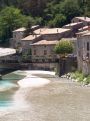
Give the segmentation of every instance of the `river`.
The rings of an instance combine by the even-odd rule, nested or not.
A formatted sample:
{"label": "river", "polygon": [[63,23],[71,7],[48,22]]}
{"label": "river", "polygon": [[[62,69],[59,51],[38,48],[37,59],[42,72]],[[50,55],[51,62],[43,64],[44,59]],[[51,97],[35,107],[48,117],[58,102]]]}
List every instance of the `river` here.
{"label": "river", "polygon": [[[22,86],[23,84],[28,85],[28,83],[23,83],[26,80],[20,81],[19,82],[19,87],[16,87],[7,91],[8,94],[10,94],[4,97],[6,98],[10,97],[11,103],[15,104],[11,106],[9,105],[3,110],[0,111],[0,121],[90,121],[90,87],[83,86],[78,83],[62,78],[55,77],[55,76],[50,74],[41,72],[42,73],[33,73],[34,77],[30,77],[30,74],[28,78],[32,79],[36,81],[36,83],[29,83],[30,85],[32,84],[32,86]],[[43,80],[42,78],[49,80],[48,83],[45,83],[41,84],[41,83],[38,79],[41,78],[43,82]],[[35,86],[33,85],[39,82],[39,84],[37,84],[38,86],[33,87]],[[0,97],[0,101],[1,99],[3,97]],[[0,107],[1,109],[1,105]]]}

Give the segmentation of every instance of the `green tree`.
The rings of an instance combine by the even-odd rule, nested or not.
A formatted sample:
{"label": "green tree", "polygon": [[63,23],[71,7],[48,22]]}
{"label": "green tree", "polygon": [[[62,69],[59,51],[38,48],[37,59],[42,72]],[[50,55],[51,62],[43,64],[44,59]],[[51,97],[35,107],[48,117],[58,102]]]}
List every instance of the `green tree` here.
{"label": "green tree", "polygon": [[66,16],[68,22],[70,22],[72,18],[76,16],[80,16],[81,14],[81,10],[78,4],[77,0],[65,0],[65,1],[61,3],[61,8],[60,6],[61,10],[61,13]]}
{"label": "green tree", "polygon": [[19,27],[26,26],[26,25],[28,21],[28,17],[26,17],[26,16],[21,14],[20,10],[13,7],[7,7],[3,9],[2,10],[0,13],[0,39],[4,41],[5,41],[11,37],[12,33],[13,30]]}
{"label": "green tree", "polygon": [[55,53],[59,55],[59,62],[57,68],[57,73],[60,77],[63,73],[64,75],[65,67],[65,62],[67,55],[72,53],[73,51],[73,47],[71,41],[62,39],[62,40],[59,41],[56,45],[54,49]]}
{"label": "green tree", "polygon": [[72,53],[73,51],[73,46],[71,42],[72,41],[62,39],[62,40],[59,41],[56,45],[54,49],[55,53],[61,55],[59,56],[64,56],[64,57],[68,54]]}

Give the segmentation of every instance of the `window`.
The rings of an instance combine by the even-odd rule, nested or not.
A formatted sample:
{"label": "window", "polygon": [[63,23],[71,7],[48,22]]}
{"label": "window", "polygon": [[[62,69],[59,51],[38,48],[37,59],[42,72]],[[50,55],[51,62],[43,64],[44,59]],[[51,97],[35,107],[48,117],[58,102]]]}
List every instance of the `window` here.
{"label": "window", "polygon": [[44,55],[47,55],[47,52],[48,51],[44,50]]}
{"label": "window", "polygon": [[89,51],[89,42],[87,42],[87,51]]}
{"label": "window", "polygon": [[34,55],[36,55],[36,50],[34,50]]}

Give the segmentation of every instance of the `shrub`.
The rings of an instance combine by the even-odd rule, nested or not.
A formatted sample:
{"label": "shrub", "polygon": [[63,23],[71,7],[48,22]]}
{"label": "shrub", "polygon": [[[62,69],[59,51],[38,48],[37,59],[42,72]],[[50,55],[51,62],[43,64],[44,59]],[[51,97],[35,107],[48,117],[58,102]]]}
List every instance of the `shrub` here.
{"label": "shrub", "polygon": [[88,76],[87,77],[85,81],[85,83],[86,85],[90,83],[90,75]]}
{"label": "shrub", "polygon": [[73,52],[73,47],[71,41],[62,39],[63,40],[60,40],[57,44],[54,49],[55,53],[60,54],[69,54]]}
{"label": "shrub", "polygon": [[71,75],[72,78],[75,79],[79,79],[77,80],[81,82],[82,80],[83,82],[84,76],[81,72],[77,71],[75,73],[74,71]]}

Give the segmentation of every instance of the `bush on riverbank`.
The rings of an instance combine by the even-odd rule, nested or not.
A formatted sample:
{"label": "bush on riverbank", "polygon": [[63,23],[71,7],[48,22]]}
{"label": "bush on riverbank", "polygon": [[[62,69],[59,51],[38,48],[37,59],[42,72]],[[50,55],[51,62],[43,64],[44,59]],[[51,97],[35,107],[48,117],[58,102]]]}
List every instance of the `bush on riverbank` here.
{"label": "bush on riverbank", "polygon": [[77,71],[76,72],[72,72],[71,75],[72,78],[75,79],[77,79],[80,83],[84,78],[84,76],[81,72]]}
{"label": "bush on riverbank", "polygon": [[78,80],[76,81],[81,82],[86,85],[90,84],[90,75],[87,75],[87,76],[82,73],[82,72],[77,71],[75,72],[70,73],[70,75],[71,79]]}
{"label": "bush on riverbank", "polygon": [[88,75],[85,81],[85,84],[90,84],[90,75]]}

